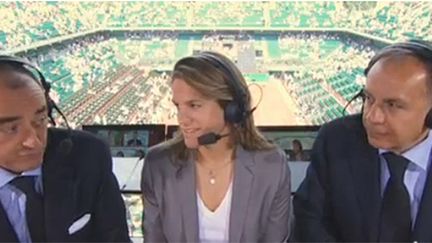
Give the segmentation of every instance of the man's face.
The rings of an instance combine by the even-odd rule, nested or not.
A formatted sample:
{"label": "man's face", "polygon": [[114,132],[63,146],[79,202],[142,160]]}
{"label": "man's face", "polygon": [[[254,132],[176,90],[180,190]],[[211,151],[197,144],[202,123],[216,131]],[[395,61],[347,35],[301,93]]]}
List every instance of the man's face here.
{"label": "man's face", "polygon": [[[37,168],[42,162],[47,140],[47,124],[48,120],[47,113],[46,101],[43,90],[36,82],[26,75],[15,72],[9,71],[0,73],[0,167],[15,173],[19,173]],[[25,86],[14,89],[7,87],[4,83],[5,80],[16,80],[21,79],[26,81]]]}
{"label": "man's face", "polygon": [[427,86],[428,78],[427,71],[423,63],[411,56],[398,56],[396,57],[388,57],[378,61],[372,68],[367,77],[365,92],[365,99],[363,115],[363,122],[366,129],[368,140],[371,145],[375,147],[401,153],[409,149],[421,141],[426,135],[428,130],[425,126],[425,118],[431,107],[432,98]]}

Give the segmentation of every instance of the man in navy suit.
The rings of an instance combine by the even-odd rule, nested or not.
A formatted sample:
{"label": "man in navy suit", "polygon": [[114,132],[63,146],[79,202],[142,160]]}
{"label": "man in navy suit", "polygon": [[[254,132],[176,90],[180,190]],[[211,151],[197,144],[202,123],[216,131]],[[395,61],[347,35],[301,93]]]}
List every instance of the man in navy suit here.
{"label": "man in navy suit", "polygon": [[432,135],[430,131],[432,124],[431,110],[432,106],[432,48],[424,42],[411,41],[390,45],[373,57],[365,71],[367,81],[362,96],[364,100],[362,114],[343,117],[322,126],[313,148],[312,159],[305,178],[294,197],[295,229],[295,241],[354,241],[358,242],[432,241],[432,176],[430,168],[431,161]]}
{"label": "man in navy suit", "polygon": [[88,133],[63,129],[47,128],[48,122],[53,120],[50,112],[57,107],[49,97],[49,86],[39,71],[23,60],[8,56],[0,56],[0,242],[75,242],[102,241],[107,242],[120,241],[124,242],[129,241],[124,202],[121,197],[118,184],[112,172],[112,162],[107,145]]}

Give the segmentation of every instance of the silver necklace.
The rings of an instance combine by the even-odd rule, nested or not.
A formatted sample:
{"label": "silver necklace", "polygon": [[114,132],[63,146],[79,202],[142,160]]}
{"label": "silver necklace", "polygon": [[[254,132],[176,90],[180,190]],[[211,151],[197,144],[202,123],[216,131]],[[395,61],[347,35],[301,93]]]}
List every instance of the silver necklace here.
{"label": "silver necklace", "polygon": [[203,165],[204,164],[199,163],[204,169],[208,170],[208,175],[209,179],[208,181],[211,185],[215,185],[217,181],[216,180],[216,171],[217,171],[224,168],[228,165],[232,163],[232,161],[231,159],[229,160],[221,166],[215,169],[210,169]]}

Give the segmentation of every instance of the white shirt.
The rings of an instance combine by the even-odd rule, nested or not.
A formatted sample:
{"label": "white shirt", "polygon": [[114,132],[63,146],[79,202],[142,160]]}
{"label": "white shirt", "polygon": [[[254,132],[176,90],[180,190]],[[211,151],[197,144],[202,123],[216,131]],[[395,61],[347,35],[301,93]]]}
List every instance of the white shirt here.
{"label": "white shirt", "polygon": [[232,193],[232,181],[221,203],[215,211],[213,212],[206,207],[200,196],[198,192],[197,193],[198,216],[199,226],[199,236],[200,242],[204,242],[208,243],[215,242],[228,242],[229,238],[229,222],[231,205]]}

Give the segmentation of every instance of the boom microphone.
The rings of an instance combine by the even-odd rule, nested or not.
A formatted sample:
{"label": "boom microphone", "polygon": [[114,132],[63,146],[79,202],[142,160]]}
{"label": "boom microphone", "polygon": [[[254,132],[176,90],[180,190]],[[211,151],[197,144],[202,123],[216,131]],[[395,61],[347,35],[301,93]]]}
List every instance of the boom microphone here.
{"label": "boom microphone", "polygon": [[[72,128],[70,127],[65,115],[64,114],[53,100],[49,100],[50,104],[53,109],[57,111],[57,112],[62,118],[65,123],[65,124],[67,131],[67,137],[60,142],[59,147],[59,151],[63,156],[67,156],[71,152],[73,147],[72,134]],[[56,123],[52,116],[50,115],[51,122],[52,122],[55,127]],[[48,86],[48,90],[49,88],[51,86]]]}
{"label": "boom microphone", "polygon": [[[365,95],[364,93],[364,89],[362,88],[358,93],[351,98],[345,106],[343,110],[343,113],[344,115],[349,105],[355,100],[359,98],[362,98],[363,102],[364,100]],[[362,107],[361,112],[363,112],[363,105]]]}
{"label": "boom microphone", "polygon": [[219,140],[224,137],[228,136],[230,134],[225,134],[223,135],[217,134],[213,132],[209,133],[207,133],[202,135],[198,137],[198,144],[201,145],[208,145],[216,143]]}
{"label": "boom microphone", "polygon": [[67,156],[71,151],[73,147],[73,143],[71,137],[70,139],[70,135],[67,135],[69,136],[61,141],[60,140],[59,147],[59,153],[64,156]]}

